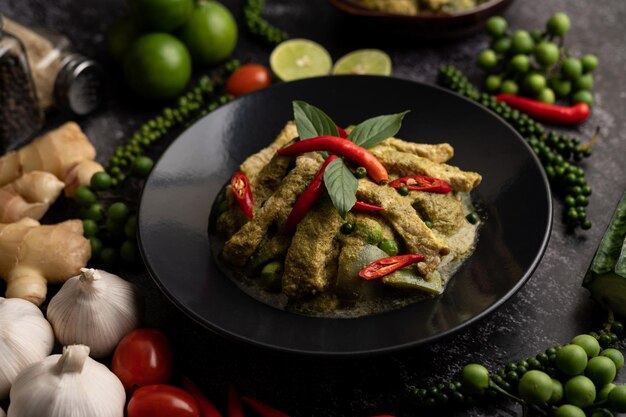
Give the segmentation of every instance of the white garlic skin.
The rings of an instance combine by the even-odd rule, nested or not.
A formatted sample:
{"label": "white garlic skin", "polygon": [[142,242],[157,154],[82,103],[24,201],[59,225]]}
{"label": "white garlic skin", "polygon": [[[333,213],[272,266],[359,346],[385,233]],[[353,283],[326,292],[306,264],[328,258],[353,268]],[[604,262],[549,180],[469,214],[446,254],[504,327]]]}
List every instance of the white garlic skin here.
{"label": "white garlic skin", "polygon": [[57,339],[62,345],[83,344],[90,347],[92,357],[99,358],[110,356],[121,339],[131,331],[138,327],[140,320],[140,310],[137,292],[133,284],[117,276],[101,270],[83,268],[80,275],[69,279],[51,300],[47,310],[47,317],[52,325]]}
{"label": "white garlic skin", "polygon": [[36,362],[40,361],[50,354],[54,346],[54,336],[52,328],[37,306],[28,301],[17,298],[7,299],[0,297],[0,400],[7,398],[12,384],[21,370]]}
{"label": "white garlic skin", "polygon": [[126,396],[122,383],[108,368],[89,357],[89,347],[82,345],[72,345],[64,348],[62,355],[53,355],[23,370],[15,381],[11,390],[8,417],[123,417]]}

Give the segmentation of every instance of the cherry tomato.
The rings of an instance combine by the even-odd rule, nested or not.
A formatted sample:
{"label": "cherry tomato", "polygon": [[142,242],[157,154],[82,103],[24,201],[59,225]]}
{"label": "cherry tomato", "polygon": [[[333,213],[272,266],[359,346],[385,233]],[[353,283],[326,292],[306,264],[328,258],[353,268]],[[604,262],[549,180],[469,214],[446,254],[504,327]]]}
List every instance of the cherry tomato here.
{"label": "cherry tomato", "polygon": [[238,96],[249,93],[256,90],[267,87],[271,84],[271,75],[269,70],[264,66],[257,64],[247,64],[240,67],[231,74],[227,81],[226,87],[226,91],[233,96]]}
{"label": "cherry tomato", "polygon": [[167,385],[148,385],[137,389],[132,396],[128,404],[127,413],[127,417],[200,417],[200,413],[198,405],[192,395],[179,388]]}
{"label": "cherry tomato", "polygon": [[134,330],[122,339],[115,350],[112,361],[112,372],[120,379],[126,390],[130,391],[138,387],[155,384],[163,384],[168,382],[172,372],[172,355],[169,343],[164,333],[158,330],[144,328]]}

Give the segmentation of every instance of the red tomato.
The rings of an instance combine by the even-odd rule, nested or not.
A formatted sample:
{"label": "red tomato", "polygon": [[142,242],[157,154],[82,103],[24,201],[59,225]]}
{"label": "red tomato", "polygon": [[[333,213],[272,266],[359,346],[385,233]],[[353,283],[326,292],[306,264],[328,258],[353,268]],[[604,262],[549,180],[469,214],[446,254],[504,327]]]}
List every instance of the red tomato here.
{"label": "red tomato", "polygon": [[172,355],[169,343],[164,333],[158,330],[145,328],[134,330],[122,339],[115,350],[112,361],[112,371],[121,381],[127,391],[143,386],[155,384],[163,384],[169,381],[172,371]]}
{"label": "red tomato", "polygon": [[267,87],[271,84],[271,75],[269,70],[264,66],[256,64],[247,64],[240,67],[231,74],[227,81],[226,87],[226,91],[233,96],[238,96],[249,93],[256,90]]}
{"label": "red tomato", "polygon": [[134,392],[127,406],[127,417],[200,417],[200,413],[198,405],[192,395],[179,388],[167,385],[149,385],[138,389]]}

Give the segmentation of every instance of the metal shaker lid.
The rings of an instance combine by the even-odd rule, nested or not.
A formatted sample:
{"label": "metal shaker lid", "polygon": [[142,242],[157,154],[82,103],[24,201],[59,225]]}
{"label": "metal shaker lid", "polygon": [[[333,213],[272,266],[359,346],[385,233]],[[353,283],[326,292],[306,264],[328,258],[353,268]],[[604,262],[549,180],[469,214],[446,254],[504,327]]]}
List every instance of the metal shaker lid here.
{"label": "metal shaker lid", "polygon": [[74,53],[66,56],[62,59],[60,66],[60,70],[56,78],[55,85],[55,102],[56,106],[64,110],[69,111],[77,115],[85,115],[90,113],[98,107],[101,101],[103,92],[103,72],[99,65],[95,62],[79,54]]}

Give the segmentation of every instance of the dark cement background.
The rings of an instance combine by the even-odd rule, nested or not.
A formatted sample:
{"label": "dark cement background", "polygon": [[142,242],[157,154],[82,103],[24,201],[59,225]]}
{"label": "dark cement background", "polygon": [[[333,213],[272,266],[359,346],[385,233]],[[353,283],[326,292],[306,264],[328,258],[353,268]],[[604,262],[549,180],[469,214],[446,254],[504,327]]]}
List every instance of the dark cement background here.
{"label": "dark cement background", "polygon": [[[596,53],[601,64],[595,75],[595,105],[592,117],[578,131],[581,137],[590,137],[596,126],[602,126],[602,138],[594,149],[594,155],[583,164],[593,191],[587,215],[594,225],[588,232],[568,233],[560,220],[563,206],[555,199],[555,219],[551,239],[543,260],[527,284],[500,309],[477,324],[431,346],[375,358],[356,360],[330,360],[290,357],[235,344],[213,335],[185,317],[164,299],[150,279],[139,271],[134,279],[144,292],[147,306],[146,324],[165,328],[174,342],[178,370],[197,380],[220,407],[224,409],[227,385],[234,384],[243,392],[275,405],[294,416],[357,417],[386,412],[401,416],[430,415],[411,406],[404,395],[407,386],[432,384],[454,377],[464,363],[479,361],[493,370],[509,361],[527,358],[556,343],[565,343],[578,333],[596,330],[604,319],[604,313],[591,301],[580,283],[614,207],[626,186],[626,89],[623,76],[626,65],[625,35],[626,5],[623,0],[604,0],[598,3],[581,0],[518,1],[504,14],[513,28],[540,28],[552,13],[564,10],[571,18],[573,27],[566,41],[575,54]],[[128,96],[105,52],[104,33],[113,20],[126,12],[123,0],[0,0],[0,12],[28,24],[39,25],[55,29],[71,37],[79,51],[102,62],[108,70],[111,78],[105,106],[95,114],[78,121],[99,150],[99,160],[107,161],[116,146],[156,110]],[[486,46],[485,36],[477,35],[458,42],[431,46],[414,44],[396,46],[381,35],[377,41],[366,40],[346,29],[342,16],[325,1],[267,0],[266,16],[295,37],[310,38],[326,46],[335,60],[352,49],[375,46],[384,48],[392,56],[395,76],[434,83],[437,67],[445,63],[454,63],[477,82],[481,75],[474,65],[475,55]],[[489,407],[483,406],[457,412],[439,411],[431,415],[477,416],[521,415],[521,411],[512,403],[502,402]],[[268,63],[269,50],[253,43],[242,33],[235,55],[240,59]],[[223,0],[241,22],[243,0]],[[51,217],[63,217],[71,208],[60,202]],[[57,125],[64,116],[52,114],[48,126]],[[531,216],[533,207],[519,207]]]}

